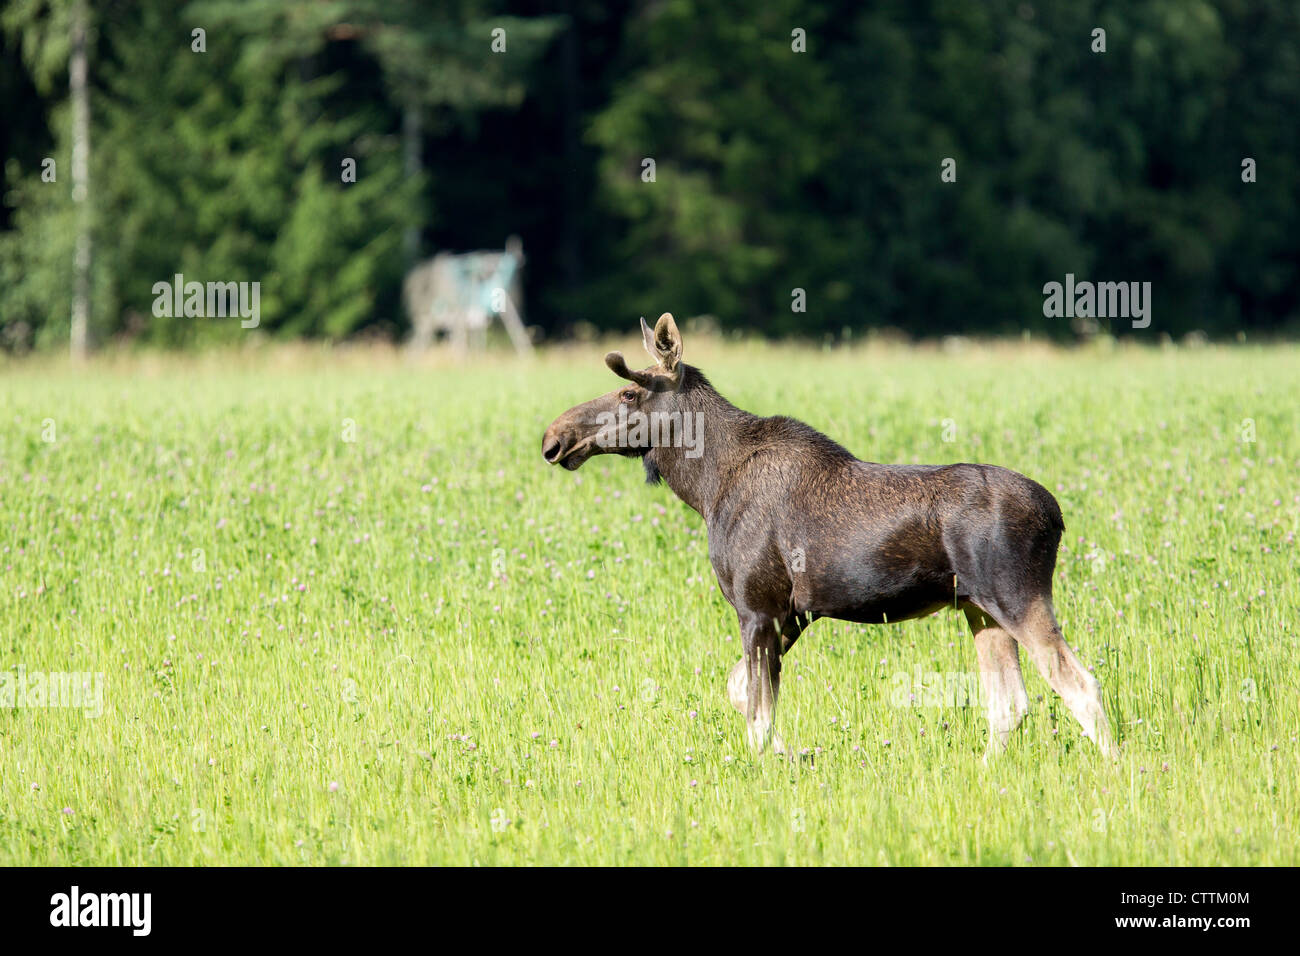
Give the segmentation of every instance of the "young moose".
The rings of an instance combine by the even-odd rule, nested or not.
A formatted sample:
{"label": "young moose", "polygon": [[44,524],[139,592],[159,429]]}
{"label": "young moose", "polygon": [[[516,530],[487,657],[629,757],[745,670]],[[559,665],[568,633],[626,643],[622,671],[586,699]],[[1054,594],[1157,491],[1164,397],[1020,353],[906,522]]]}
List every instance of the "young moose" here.
{"label": "young moose", "polygon": [[[1058,503],[1044,487],[1015,472],[991,465],[903,466],[864,462],[811,427],[788,417],[761,418],[733,406],[714,389],[699,370],[682,362],[682,338],[670,314],[663,314],[653,331],[641,320],[644,342],[656,366],[631,371],[618,351],[606,355],[606,366],[631,384],[566,411],[545,430],[543,459],[573,471],[597,453],[642,457],[649,483],[663,481],[706,520],[710,555],[722,593],[738,612],[744,655],[727,678],[728,698],[746,719],[748,743],[760,754],[767,745],[786,751],[773,729],[782,657],[814,619],[824,617],[863,623],[885,623],[923,616],[949,605],[961,608],[973,633],[990,726],[988,753],[1000,752],[1029,709],[1016,646],[1021,645],[1091,739],[1107,754],[1115,753],[1097,682],[1063,640],[1051,600],[1052,576],[1063,522]],[[664,441],[663,422],[696,424],[696,442]]]}

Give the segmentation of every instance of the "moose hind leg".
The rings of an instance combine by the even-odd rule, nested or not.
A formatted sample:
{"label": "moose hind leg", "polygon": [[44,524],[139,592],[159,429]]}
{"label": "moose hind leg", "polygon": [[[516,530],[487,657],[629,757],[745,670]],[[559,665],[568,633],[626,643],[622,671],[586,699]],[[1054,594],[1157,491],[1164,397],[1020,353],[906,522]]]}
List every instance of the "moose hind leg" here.
{"label": "moose hind leg", "polygon": [[968,606],[964,612],[973,634],[989,726],[989,739],[984,761],[1007,750],[1011,733],[1018,727],[1029,709],[1028,700],[1020,667],[1018,646],[1014,638],[980,609]]}
{"label": "moose hind leg", "polygon": [[1093,740],[1106,756],[1115,756],[1116,750],[1102,701],[1099,682],[1081,663],[1065,641],[1048,599],[1040,598],[1031,603],[1019,622],[1011,629],[1015,637],[1024,647],[1046,681],[1062,699],[1083,730],[1084,735]]}

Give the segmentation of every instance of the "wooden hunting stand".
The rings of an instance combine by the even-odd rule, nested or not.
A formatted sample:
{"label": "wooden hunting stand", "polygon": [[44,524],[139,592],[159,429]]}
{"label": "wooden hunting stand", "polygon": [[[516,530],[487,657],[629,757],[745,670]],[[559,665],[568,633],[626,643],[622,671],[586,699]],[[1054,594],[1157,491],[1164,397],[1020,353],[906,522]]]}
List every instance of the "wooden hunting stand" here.
{"label": "wooden hunting stand", "polygon": [[403,295],[412,326],[408,348],[415,353],[425,351],[440,333],[444,334],[454,350],[460,354],[485,349],[487,330],[493,317],[499,317],[516,350],[522,355],[531,353],[532,344],[521,318],[516,302],[521,300],[522,288],[520,274],[524,259],[521,241],[512,235],[503,251],[484,251],[460,254],[442,253],[418,265],[408,273],[403,286]]}

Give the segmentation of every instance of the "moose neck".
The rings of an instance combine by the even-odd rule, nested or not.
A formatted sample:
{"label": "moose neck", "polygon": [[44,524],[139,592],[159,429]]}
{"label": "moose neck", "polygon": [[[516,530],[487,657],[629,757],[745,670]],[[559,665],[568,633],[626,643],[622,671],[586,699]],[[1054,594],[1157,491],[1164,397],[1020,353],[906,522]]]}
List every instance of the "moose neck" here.
{"label": "moose neck", "polygon": [[655,447],[643,456],[648,479],[652,483],[661,478],[679,498],[710,522],[717,504],[728,486],[728,476],[749,455],[747,435],[759,418],[733,405],[715,390],[699,370],[685,365],[683,382],[679,391],[679,405],[684,421],[689,414],[696,426],[695,449],[672,445]]}

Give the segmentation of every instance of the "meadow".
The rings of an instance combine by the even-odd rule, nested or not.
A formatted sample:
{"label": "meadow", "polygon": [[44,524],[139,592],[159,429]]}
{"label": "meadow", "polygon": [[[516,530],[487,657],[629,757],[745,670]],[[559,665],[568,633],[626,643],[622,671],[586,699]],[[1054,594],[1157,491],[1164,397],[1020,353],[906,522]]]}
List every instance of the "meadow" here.
{"label": "meadow", "polygon": [[[27,697],[0,701],[0,865],[783,864],[1235,865],[1300,863],[1300,613],[1300,349],[1288,346],[1055,349],[1031,345],[920,349],[873,344],[834,351],[697,341],[686,335],[686,354],[732,402],[760,414],[794,414],[875,462],[996,462],[1030,475],[1055,493],[1066,517],[1054,597],[1066,638],[1098,676],[1122,756],[1103,760],[1022,654],[1032,711],[1004,756],[984,765],[985,716],[953,689],[977,667],[965,620],[952,612],[881,628],[818,621],[788,655],[776,725],[802,758],[752,757],[724,682],[740,651],[735,615],[715,587],[702,520],[663,487],[646,487],[639,463],[607,455],[570,474],[541,461],[541,432],[566,407],[617,387],[594,345],[457,365],[439,356],[413,363],[385,350],[260,349],[193,356],[105,355],[80,368],[49,357],[0,363],[0,668]],[[34,675],[102,674],[100,706],[54,706],[31,691]]]}

